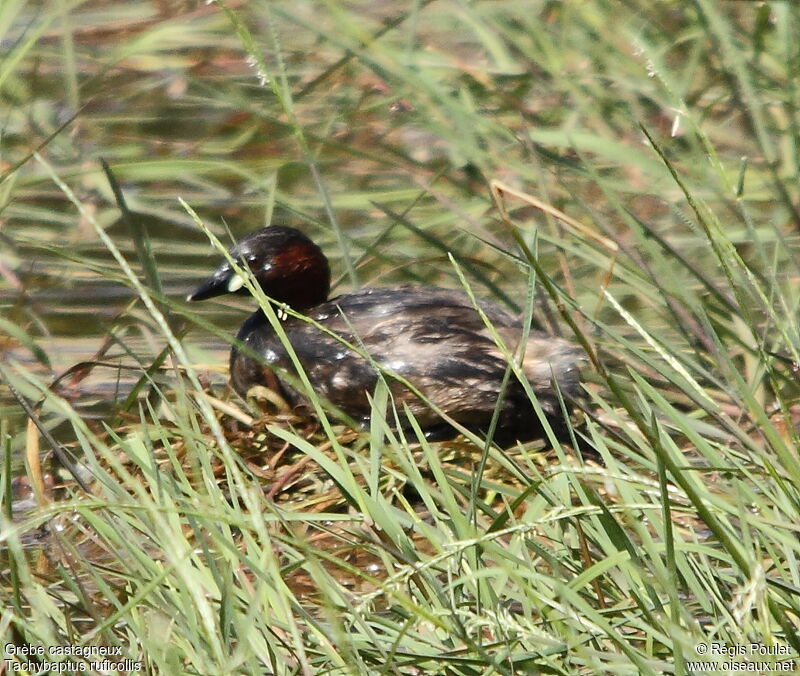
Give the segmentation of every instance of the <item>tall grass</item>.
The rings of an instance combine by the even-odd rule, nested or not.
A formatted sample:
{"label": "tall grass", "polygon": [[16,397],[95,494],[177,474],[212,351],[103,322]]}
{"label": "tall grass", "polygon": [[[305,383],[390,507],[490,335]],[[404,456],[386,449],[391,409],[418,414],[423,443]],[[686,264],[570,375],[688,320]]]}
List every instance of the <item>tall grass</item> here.
{"label": "tall grass", "polygon": [[[5,359],[2,365],[3,633],[18,646],[115,646],[149,673],[686,673],[712,669],[691,664],[704,658],[731,672],[730,654],[700,648],[764,645],[773,655],[739,654],[763,672],[791,666],[798,653],[798,300],[798,61],[794,3],[505,2],[392,4],[273,2],[166,5],[8,0],[0,5],[0,134],[0,265]],[[262,416],[227,393],[216,371],[243,308],[198,310],[181,300],[217,257],[197,219],[223,241],[269,222],[292,222],[313,236],[330,256],[339,289],[408,282],[468,287],[577,342],[587,353],[585,413],[573,431],[591,456],[537,442],[503,450],[468,439],[439,444],[386,425],[389,394],[379,386],[369,429],[352,431],[325,416],[325,404],[309,391],[320,424],[281,411]],[[65,453],[92,490],[86,494],[63,469],[38,483],[39,438]],[[37,500],[11,504],[25,474],[37,488]],[[90,416],[86,401],[108,400],[118,383],[122,394]],[[100,157],[120,187],[114,195]]]}

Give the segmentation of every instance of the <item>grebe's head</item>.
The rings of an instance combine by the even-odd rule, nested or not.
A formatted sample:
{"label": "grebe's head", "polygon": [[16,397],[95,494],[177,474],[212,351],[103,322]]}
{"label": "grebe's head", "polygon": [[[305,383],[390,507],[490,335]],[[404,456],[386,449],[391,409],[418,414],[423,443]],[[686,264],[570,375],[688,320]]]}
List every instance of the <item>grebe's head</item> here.
{"label": "grebe's head", "polygon": [[[326,301],[330,288],[330,272],[327,259],[317,245],[296,229],[282,226],[269,226],[248,234],[229,250],[230,256],[243,265],[247,265],[266,295],[277,301],[287,303],[290,307],[301,310]],[[226,259],[211,276],[188,297],[188,301],[198,301],[228,293],[246,294],[247,290],[241,277],[237,275]]]}

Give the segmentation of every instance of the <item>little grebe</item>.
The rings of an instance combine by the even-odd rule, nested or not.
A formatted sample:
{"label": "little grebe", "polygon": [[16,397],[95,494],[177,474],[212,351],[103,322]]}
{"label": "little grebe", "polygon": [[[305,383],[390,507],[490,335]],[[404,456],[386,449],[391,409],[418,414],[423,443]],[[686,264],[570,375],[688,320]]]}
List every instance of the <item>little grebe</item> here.
{"label": "little grebe", "polygon": [[[466,294],[444,288],[409,286],[360,290],[328,300],[330,273],[327,259],[318,246],[294,228],[271,225],[249,234],[230,249],[230,258],[247,264],[265,293],[274,302],[287,304],[369,355],[373,361],[388,370],[387,381],[401,420],[404,402],[425,431],[437,436],[453,435],[454,430],[391,374],[402,376],[448,416],[473,431],[487,431],[498,401],[507,363],[486,326]],[[353,419],[364,421],[371,415],[368,395],[373,392],[379,376],[373,364],[309,322],[289,316],[283,323],[284,330],[315,391]],[[306,399],[279,376],[281,372],[296,374],[290,358],[261,309],[245,320],[236,339],[249,350],[231,349],[230,372],[233,388],[242,395],[257,384],[276,390],[294,407]],[[579,351],[564,340],[536,330],[530,330],[521,366],[542,408],[558,434],[565,427],[553,379],[567,400],[577,395]],[[542,435],[542,429],[532,405],[514,374],[508,379],[500,407],[495,439],[498,443],[530,440]],[[242,281],[226,260],[187,300],[197,301],[229,293],[247,293]],[[509,350],[514,354],[523,331],[522,322],[490,301],[477,302]]]}

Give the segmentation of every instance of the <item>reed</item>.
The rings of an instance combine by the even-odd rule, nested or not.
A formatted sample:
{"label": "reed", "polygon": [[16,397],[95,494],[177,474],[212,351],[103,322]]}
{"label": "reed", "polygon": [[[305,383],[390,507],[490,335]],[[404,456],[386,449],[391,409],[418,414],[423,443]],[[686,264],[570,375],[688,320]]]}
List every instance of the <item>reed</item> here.
{"label": "reed", "polygon": [[[291,674],[688,673],[696,669],[699,644],[784,646],[786,653],[737,657],[786,664],[798,654],[798,432],[798,112],[796,27],[800,11],[793,3],[654,3],[644,0],[389,3],[279,2],[152,3],[6,0],[0,4],[0,223],[2,505],[1,630],[11,644],[113,646],[150,673]],[[287,222],[311,234],[331,258],[337,292],[367,285],[415,283],[451,286],[497,301],[582,346],[587,356],[585,413],[572,430],[586,454],[542,441],[502,450],[477,438],[438,443],[385,424],[392,398],[379,386],[369,429],[352,430],[326,415],[326,404],[309,391],[319,424],[278,409],[262,415],[226,391],[220,366],[248,301],[191,306],[182,299],[219,258],[204,229],[225,246],[236,236],[271,222]],[[25,506],[13,497],[26,480],[40,487]],[[65,456],[89,493],[52,457],[52,444]]]}

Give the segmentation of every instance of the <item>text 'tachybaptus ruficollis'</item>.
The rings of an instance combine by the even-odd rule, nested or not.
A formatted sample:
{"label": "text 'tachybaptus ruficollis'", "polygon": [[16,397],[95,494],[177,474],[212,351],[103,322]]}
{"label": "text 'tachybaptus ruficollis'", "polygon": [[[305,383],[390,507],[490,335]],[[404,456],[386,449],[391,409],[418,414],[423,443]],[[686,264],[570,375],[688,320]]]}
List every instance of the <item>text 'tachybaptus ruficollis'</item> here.
{"label": "text 'tachybaptus ruficollis'", "polygon": [[[246,236],[230,249],[231,258],[248,266],[267,297],[297,310],[369,355],[374,362],[389,370],[386,379],[402,424],[404,402],[424,429],[440,436],[449,428],[437,414],[391,374],[403,377],[446,414],[472,431],[486,432],[499,401],[507,362],[466,293],[442,288],[417,286],[364,289],[328,300],[330,273],[327,259],[318,246],[300,232],[290,227],[268,226]],[[315,391],[355,420],[367,420],[371,412],[368,397],[374,390],[379,376],[373,363],[312,324],[289,316],[283,323],[284,330]],[[245,320],[236,339],[249,349],[231,348],[230,373],[233,386],[242,396],[256,384],[278,391],[293,407],[307,400],[280,373],[296,374],[290,357],[261,309]],[[564,423],[554,381],[567,400],[577,395],[580,357],[576,348],[564,340],[536,330],[530,330],[521,366],[542,408],[556,430],[563,430]],[[528,440],[543,435],[535,410],[518,379],[512,373],[503,392],[495,438],[500,443]],[[484,300],[477,303],[513,355],[524,330],[520,320],[493,303]],[[248,293],[227,260],[187,299],[201,300],[229,293]]]}

